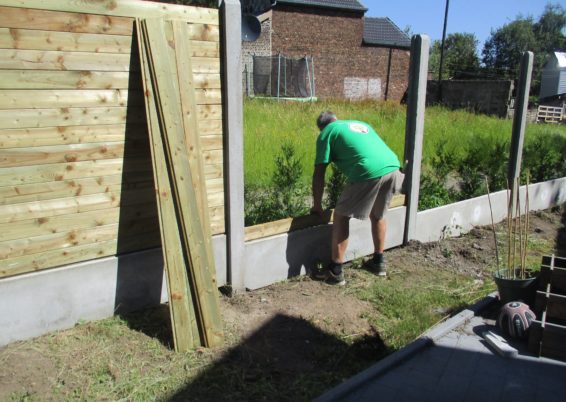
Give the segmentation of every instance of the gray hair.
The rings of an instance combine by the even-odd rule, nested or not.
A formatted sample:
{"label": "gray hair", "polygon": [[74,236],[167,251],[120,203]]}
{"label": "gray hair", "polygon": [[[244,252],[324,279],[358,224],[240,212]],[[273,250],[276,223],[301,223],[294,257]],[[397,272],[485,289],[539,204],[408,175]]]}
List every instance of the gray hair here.
{"label": "gray hair", "polygon": [[333,112],[329,111],[324,111],[322,112],[321,112],[317,119],[317,125],[320,130],[323,130],[326,126],[334,121],[338,120],[336,116]]}

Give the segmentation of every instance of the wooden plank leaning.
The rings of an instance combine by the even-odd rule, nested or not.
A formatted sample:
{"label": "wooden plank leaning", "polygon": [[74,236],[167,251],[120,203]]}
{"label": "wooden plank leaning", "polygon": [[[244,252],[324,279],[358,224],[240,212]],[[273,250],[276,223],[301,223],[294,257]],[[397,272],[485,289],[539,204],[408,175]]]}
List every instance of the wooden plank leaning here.
{"label": "wooden plank leaning", "polygon": [[137,22],[137,34],[145,93],[148,128],[150,134],[153,171],[155,184],[164,262],[167,278],[170,312],[175,350],[182,352],[192,349],[200,344],[197,323],[187,276],[186,263],[182,247],[180,232],[176,220],[175,207],[170,184],[171,179],[166,166],[155,96],[153,90],[149,65],[149,58],[146,52],[146,37],[143,25]]}
{"label": "wooden plank leaning", "polygon": [[[171,183],[177,209],[182,238],[189,261],[189,277],[193,289],[195,308],[204,346],[215,346],[223,343],[223,332],[219,306],[217,286],[214,273],[215,267],[210,240],[205,240],[206,232],[203,228],[198,200],[200,196],[192,185],[193,181],[191,168],[195,168],[198,174],[198,163],[191,165],[187,146],[180,98],[174,47],[166,38],[166,23],[161,19],[147,19],[141,22],[147,34],[147,42],[156,92],[155,92],[161,125],[166,160],[172,177]],[[200,155],[200,150],[196,149],[192,155]],[[203,177],[201,172],[197,177]]]}

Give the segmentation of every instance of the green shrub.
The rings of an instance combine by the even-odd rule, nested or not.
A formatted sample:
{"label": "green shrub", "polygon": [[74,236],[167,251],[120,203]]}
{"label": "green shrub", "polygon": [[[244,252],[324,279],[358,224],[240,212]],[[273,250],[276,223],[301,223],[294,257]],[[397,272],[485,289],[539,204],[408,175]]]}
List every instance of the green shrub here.
{"label": "green shrub", "polygon": [[523,157],[524,175],[528,172],[530,182],[538,182],[545,181],[562,177],[566,175],[566,137],[553,133],[548,135],[541,135],[526,143],[524,147]]}
{"label": "green shrub", "polygon": [[334,164],[330,164],[330,176],[326,183],[326,204],[327,208],[335,208],[339,197],[346,183],[347,178]]}
{"label": "green shrub", "polygon": [[309,210],[308,201],[309,189],[301,179],[303,172],[303,168],[301,164],[301,157],[296,155],[295,148],[290,143],[286,143],[281,146],[280,152],[275,159],[275,164],[270,185],[259,185],[247,184],[244,189],[245,215],[245,224],[248,226],[307,214]]}

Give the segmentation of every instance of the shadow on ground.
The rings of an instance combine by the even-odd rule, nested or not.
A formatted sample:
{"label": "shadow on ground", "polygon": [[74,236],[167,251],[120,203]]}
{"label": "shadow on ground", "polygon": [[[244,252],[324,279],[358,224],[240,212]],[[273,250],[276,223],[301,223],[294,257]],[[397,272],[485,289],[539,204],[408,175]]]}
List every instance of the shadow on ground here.
{"label": "shadow on ground", "polygon": [[127,323],[128,327],[136,331],[143,333],[148,336],[156,339],[165,346],[173,350],[174,347],[172,335],[172,329],[169,308],[167,304],[163,304],[142,311],[120,314],[119,316]]}
{"label": "shadow on ground", "polygon": [[230,349],[210,367],[184,388],[171,397],[170,401],[256,401],[260,400],[275,401],[302,401],[309,400],[373,364],[389,352],[378,335],[366,337],[353,343],[349,343],[319,329],[305,320],[284,315],[277,315],[253,334],[236,346]]}

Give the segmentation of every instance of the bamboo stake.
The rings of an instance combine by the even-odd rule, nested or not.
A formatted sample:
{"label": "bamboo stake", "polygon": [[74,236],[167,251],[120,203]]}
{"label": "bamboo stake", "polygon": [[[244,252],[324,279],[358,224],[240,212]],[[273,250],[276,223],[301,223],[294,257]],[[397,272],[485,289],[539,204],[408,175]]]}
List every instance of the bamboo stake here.
{"label": "bamboo stake", "polygon": [[529,175],[527,174],[526,184],[525,207],[525,212],[526,216],[525,221],[525,238],[524,243],[525,243],[523,259],[523,272],[522,274],[524,278],[526,266],[526,261],[528,241],[529,225],[529,213],[530,209],[529,200]]}
{"label": "bamboo stake", "polygon": [[507,238],[507,277],[511,279],[511,272],[512,268],[511,259],[511,230],[512,226],[511,224],[513,217],[513,210],[511,197],[509,187],[509,180],[507,180]]}
{"label": "bamboo stake", "polygon": [[491,202],[489,185],[488,180],[486,175],[485,179],[489,205],[490,209],[491,220],[492,228],[494,239],[495,244],[496,262],[497,271],[499,272],[499,258],[498,247],[497,236],[494,223],[492,204]]}
{"label": "bamboo stake", "polygon": [[[517,178],[517,192],[516,190],[517,196],[517,225],[519,228],[519,274],[522,275],[521,273],[523,269],[521,260],[523,255],[523,232],[521,214],[521,182],[519,178]],[[517,274],[516,270],[514,270],[515,274],[512,278],[515,278]],[[515,241],[517,240],[515,237]]]}

